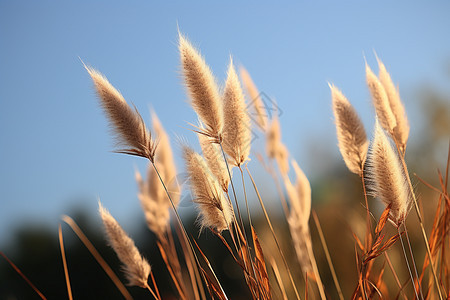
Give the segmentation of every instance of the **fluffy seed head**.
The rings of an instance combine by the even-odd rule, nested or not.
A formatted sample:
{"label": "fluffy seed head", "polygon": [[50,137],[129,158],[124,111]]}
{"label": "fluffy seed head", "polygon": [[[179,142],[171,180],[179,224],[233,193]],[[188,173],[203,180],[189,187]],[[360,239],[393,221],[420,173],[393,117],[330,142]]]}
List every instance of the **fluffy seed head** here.
{"label": "fluffy seed head", "polygon": [[280,125],[279,121],[277,117],[275,117],[270,124],[266,133],[266,151],[269,158],[275,159],[282,175],[286,176],[289,170],[289,153],[287,148],[281,141],[281,134]]}
{"label": "fluffy seed head", "polygon": [[148,285],[147,282],[150,272],[150,266],[145,258],[142,257],[139,251],[136,247],[133,240],[128,236],[118,223],[104,207],[99,202],[99,213],[103,222],[108,241],[116,253],[120,261],[122,262],[124,271],[128,281],[128,284],[132,286],[138,286],[146,289]]}
{"label": "fluffy seed head", "polygon": [[246,90],[253,107],[255,111],[257,125],[264,131],[266,131],[268,124],[267,115],[265,111],[265,106],[260,96],[259,92],[250,75],[245,68],[241,67],[240,69],[240,73],[243,84]]}
{"label": "fluffy seed head", "polygon": [[[163,237],[170,219],[170,213],[169,213],[171,206],[164,189],[152,165],[149,165],[148,172],[148,178],[144,182],[141,175],[137,170],[135,175],[139,190],[138,196],[145,216],[147,225],[151,231],[155,233],[159,237]],[[162,170],[165,167],[160,166],[159,171],[163,174]]]}
{"label": "fluffy seed head", "polygon": [[206,134],[220,141],[224,124],[222,107],[218,90],[214,77],[210,69],[200,54],[191,44],[187,39],[180,34],[179,37],[179,49],[184,80],[186,86],[191,100],[191,104],[201,120],[206,126],[205,134]]}
{"label": "fluffy seed head", "polygon": [[330,85],[332,99],[333,111],[335,119],[339,149],[346,165],[350,171],[361,176],[363,169],[367,154],[369,143],[367,139],[365,130],[363,125],[354,108],[342,93],[342,92],[333,85]]}
{"label": "fluffy seed head", "polygon": [[224,192],[227,192],[228,190],[230,179],[224,159],[221,151],[218,144],[214,143],[212,139],[202,134],[198,134],[199,141],[202,151],[203,156],[205,159],[209,168],[213,174],[219,182]]}
{"label": "fluffy seed head", "polygon": [[279,120],[276,116],[271,122],[267,132],[266,135],[266,151],[269,158],[275,158],[277,154],[279,145],[281,142],[281,133]]}
{"label": "fluffy seed head", "polygon": [[380,81],[367,64],[366,65],[366,76],[367,82],[372,98],[373,103],[376,111],[376,114],[381,125],[387,132],[392,133],[395,127],[397,126],[395,117],[391,109],[390,103],[384,87]]}
{"label": "fluffy seed head", "polygon": [[231,59],[228,71],[228,76],[226,82],[223,98],[224,121],[223,136],[223,149],[230,157],[234,165],[239,166],[247,160],[250,152],[251,136],[250,123],[250,119],[247,113],[247,109],[239,80],[234,68],[232,60]]}
{"label": "fluffy seed head", "polygon": [[391,205],[390,218],[394,223],[399,224],[404,221],[408,212],[410,205],[409,188],[402,168],[399,161],[398,156],[392,147],[386,135],[377,120],[375,128],[375,134],[372,147],[368,159],[368,178],[370,182],[369,188],[371,192],[383,202],[386,206]]}
{"label": "fluffy seed head", "polygon": [[201,228],[211,227],[220,232],[229,228],[232,221],[232,209],[229,203],[226,199],[219,183],[210,172],[206,163],[202,157],[191,149],[187,147],[184,147],[184,158],[192,190],[195,198],[193,202],[199,203]]}
{"label": "fluffy seed head", "polygon": [[292,164],[297,178],[295,187],[299,198],[300,209],[297,213],[302,216],[302,220],[304,221],[306,226],[309,220],[311,209],[311,188],[310,183],[306,176],[299,166],[295,160],[292,160]]}
{"label": "fluffy seed head", "polygon": [[85,66],[95,85],[98,96],[99,96],[101,105],[108,118],[117,138],[117,144],[122,147],[118,152],[132,155],[141,156],[147,158],[152,162],[154,158],[155,146],[152,140],[151,135],[136,108],[132,109],[127,103],[123,97],[109,82],[101,73],[89,67]]}
{"label": "fluffy seed head", "polygon": [[393,135],[396,140],[400,143],[403,149],[406,147],[410,129],[404,106],[400,98],[399,93],[386,69],[385,65],[378,58],[379,72],[379,78],[385,90],[388,97],[389,102],[391,109],[396,121],[396,126],[393,131]]}
{"label": "fluffy seed head", "polygon": [[[158,141],[158,146],[156,150],[155,157],[157,164],[158,169],[163,180],[168,190],[172,200],[177,207],[180,197],[180,187],[176,178],[177,174],[177,170],[176,168],[169,136],[166,132],[159,119],[156,114],[157,113],[152,112],[152,123],[153,129],[156,134]],[[164,198],[168,203],[170,205],[168,198],[165,195]],[[161,181],[157,184],[162,188]],[[157,180],[159,181],[156,174],[155,175]],[[150,165],[149,168],[154,169]]]}

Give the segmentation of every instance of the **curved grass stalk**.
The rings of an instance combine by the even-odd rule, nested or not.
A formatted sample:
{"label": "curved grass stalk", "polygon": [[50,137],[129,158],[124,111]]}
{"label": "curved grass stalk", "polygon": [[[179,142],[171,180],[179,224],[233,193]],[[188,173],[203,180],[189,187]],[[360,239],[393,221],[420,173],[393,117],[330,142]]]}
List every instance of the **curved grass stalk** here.
{"label": "curved grass stalk", "polygon": [[[258,190],[255,182],[248,167],[247,166],[245,167],[249,176],[251,180],[259,201],[265,217],[270,229],[282,258],[286,268],[297,299],[301,299],[300,297],[294,281],[289,267],[287,263],[286,259],[281,249],[281,247],[274,231],[273,227],[266,210],[261,197]],[[324,300],[326,299],[324,293],[322,299]]]}
{"label": "curved grass stalk", "polygon": [[340,285],[331,259],[325,239],[323,233],[320,223],[316,213],[313,209],[312,213],[319,235],[322,245],[323,246],[330,270],[337,290],[338,291],[339,299],[343,300],[344,299]]}
{"label": "curved grass stalk", "polygon": [[45,300],[47,299],[36,287],[20,270],[1,250],[0,253],[0,254],[11,266],[25,281],[39,296],[41,299]]}
{"label": "curved grass stalk", "polygon": [[58,229],[58,235],[59,239],[60,247],[63,263],[64,271],[66,282],[67,289],[68,295],[69,300],[71,300],[73,299],[71,287],[68,270],[67,264],[64,247],[63,237],[62,233],[61,224],[59,224]]}
{"label": "curved grass stalk", "polygon": [[[405,248],[402,237],[401,238],[400,230],[400,226],[397,227],[399,238],[401,242],[403,252],[407,267],[409,272],[410,278],[412,283],[416,298],[418,299],[422,299],[420,298],[419,297],[417,291],[415,288],[413,275],[412,274],[409,262],[407,257]],[[414,259],[413,257],[412,259]]]}
{"label": "curved grass stalk", "polygon": [[422,236],[425,244],[428,257],[430,261],[430,264],[435,283],[436,289],[438,290],[439,298],[440,300],[444,300],[442,295],[441,290],[437,276],[435,266],[433,262],[432,256],[426,233],[424,228],[422,215],[419,209],[417,201],[411,181],[406,164],[404,156],[406,151],[402,151],[401,145],[399,145],[399,142],[394,139],[399,155],[400,161],[402,165],[404,173],[408,183],[413,201],[415,210],[419,221]]}
{"label": "curved grass stalk", "polygon": [[71,227],[71,228],[80,239],[89,251],[100,265],[110,278],[122,294],[125,299],[133,299],[131,295],[117,276],[114,272],[109,266],[93,245],[78,226],[73,219],[66,215],[63,215],[62,220]]}

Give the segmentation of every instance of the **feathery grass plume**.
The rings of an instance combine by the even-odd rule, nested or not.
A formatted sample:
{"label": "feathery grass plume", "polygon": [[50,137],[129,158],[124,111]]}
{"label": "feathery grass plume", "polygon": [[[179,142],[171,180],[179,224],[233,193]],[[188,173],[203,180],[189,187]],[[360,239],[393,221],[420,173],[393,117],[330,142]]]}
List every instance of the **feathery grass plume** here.
{"label": "feathery grass plume", "polygon": [[191,187],[195,197],[194,202],[199,204],[201,229],[207,227],[211,227],[219,232],[228,229],[233,219],[231,206],[224,196],[222,189],[219,183],[211,173],[204,159],[197,153],[188,147],[186,145],[183,150],[184,158],[190,181]]}
{"label": "feathery grass plume", "polygon": [[223,149],[230,157],[234,165],[239,166],[247,160],[250,152],[251,138],[250,119],[248,115],[244,97],[239,80],[234,68],[232,59],[230,57],[230,62],[228,72],[223,98],[224,123],[223,134]]}
{"label": "feathery grass plume", "polygon": [[289,153],[287,148],[281,141],[281,135],[280,124],[278,119],[279,118],[275,116],[270,124],[266,133],[266,151],[269,158],[275,159],[279,167],[280,171],[283,176],[286,176],[289,170],[289,159],[288,161]]}
{"label": "feathery grass plume", "polygon": [[99,201],[99,213],[102,219],[109,243],[116,253],[119,259],[123,264],[123,269],[127,278],[129,286],[138,286],[144,288],[148,288],[148,283],[147,283],[151,268],[146,259],[142,256],[132,240],[121,227],[118,223],[104,207]]}
{"label": "feathery grass plume", "polygon": [[278,119],[279,118],[275,116],[272,120],[269,126],[268,130],[266,134],[266,150],[268,157],[273,159],[277,156],[279,144],[281,143],[281,135],[280,124]]}
{"label": "feathery grass plume", "polygon": [[228,191],[230,181],[230,177],[227,171],[227,167],[223,158],[219,145],[215,144],[211,138],[202,134],[198,134],[199,141],[202,151],[203,156],[205,159],[209,168],[213,174],[219,182],[224,192]]}
{"label": "feathery grass plume", "polygon": [[311,188],[310,183],[306,176],[299,166],[295,160],[292,160],[292,164],[297,178],[295,187],[298,195],[300,207],[296,207],[294,204],[294,208],[299,209],[297,214],[301,215],[304,222],[307,227],[309,219],[311,210]]}
{"label": "feathery grass plume", "polygon": [[201,55],[181,33],[179,35],[179,49],[182,67],[182,71],[184,78],[185,84],[188,90],[191,100],[191,104],[201,120],[206,126],[204,133],[209,136],[216,139],[216,142],[220,142],[224,125],[222,105],[220,99],[220,95],[213,74]]}
{"label": "feathery grass plume", "polygon": [[[148,179],[144,182],[140,173],[136,169],[135,175],[139,190],[138,196],[145,216],[147,225],[151,231],[155,233],[158,237],[162,237],[166,231],[170,218],[169,210],[171,206],[169,201],[153,167],[149,165],[148,172]],[[163,169],[160,165],[160,170]]]}
{"label": "feathery grass plume", "polygon": [[398,91],[393,82],[382,61],[377,58],[378,63],[379,67],[379,78],[386,92],[392,112],[396,120],[396,126],[393,131],[393,135],[395,139],[400,143],[403,149],[406,147],[410,129],[404,106],[402,102]]}
{"label": "feathery grass plume", "polygon": [[284,182],[291,206],[291,208],[288,219],[289,226],[293,243],[298,260],[304,273],[310,273],[313,269],[308,250],[308,245],[311,241],[308,222],[309,218],[309,211],[305,211],[307,199],[300,198],[308,195],[308,190],[301,190],[300,194],[297,182],[297,187],[292,184],[290,180],[286,177]]}
{"label": "feathery grass plume", "polygon": [[369,187],[372,194],[380,199],[386,206],[391,205],[390,214],[390,219],[397,225],[401,224],[405,219],[410,206],[409,188],[397,154],[392,147],[386,135],[377,120],[375,127],[375,131],[373,143],[369,153],[368,164],[368,171]]}
{"label": "feathery grass plume", "polygon": [[[157,162],[157,166],[161,176],[167,188],[173,202],[175,206],[177,206],[180,198],[180,185],[179,185],[176,177],[177,175],[177,171],[174,160],[172,148],[170,144],[170,139],[155,112],[152,112],[152,126],[155,133],[157,137],[158,145],[157,150],[156,148],[155,158]],[[163,200],[167,201],[170,207],[169,199],[164,196]],[[158,184],[164,191],[164,190],[160,182]],[[151,165],[148,167],[153,169]],[[159,181],[158,178],[155,179]]]}
{"label": "feathery grass plume", "polygon": [[152,140],[151,134],[146,127],[142,118],[136,108],[132,109],[127,103],[119,91],[116,90],[102,74],[92,68],[85,66],[86,69],[94,82],[101,105],[109,120],[111,125],[113,126],[114,132],[117,137],[117,145],[124,147],[116,152],[139,156],[147,158],[152,162],[154,161],[154,155],[156,146]]}
{"label": "feathery grass plume", "polygon": [[267,116],[265,110],[265,106],[260,96],[259,92],[250,75],[244,67],[240,67],[240,75],[244,86],[246,90],[256,114],[256,122],[259,127],[264,131],[266,131],[268,124]]}
{"label": "feathery grass plume", "polygon": [[333,111],[335,118],[336,127],[339,149],[346,165],[350,171],[361,176],[367,155],[368,147],[369,143],[366,136],[364,126],[354,108],[340,90],[333,85],[330,85],[332,99]]}
{"label": "feathery grass plume", "polygon": [[371,95],[372,99],[380,125],[389,133],[393,133],[394,128],[397,126],[396,120],[391,108],[388,97],[384,87],[380,81],[370,68],[366,62],[366,78],[367,82]]}

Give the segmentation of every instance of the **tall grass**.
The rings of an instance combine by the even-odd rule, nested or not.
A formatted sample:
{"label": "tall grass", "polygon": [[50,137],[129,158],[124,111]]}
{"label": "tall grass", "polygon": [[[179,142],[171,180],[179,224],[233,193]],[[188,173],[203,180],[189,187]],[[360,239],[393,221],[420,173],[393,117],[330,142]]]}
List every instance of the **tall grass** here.
{"label": "tall grass", "polygon": [[[361,120],[350,102],[338,88],[330,83],[331,97],[339,149],[350,172],[360,177],[364,199],[354,199],[362,204],[365,221],[363,228],[350,228],[351,232],[364,231],[364,239],[353,232],[354,242],[347,247],[354,248],[356,268],[348,267],[347,272],[354,272],[353,292],[345,293],[339,283],[349,278],[334,268],[333,249],[327,246],[327,233],[322,231],[320,216],[312,210],[311,195],[314,191],[307,177],[282,141],[281,126],[277,116],[269,118],[263,109],[260,94],[248,72],[241,67],[241,81],[231,59],[223,90],[199,51],[183,35],[179,34],[180,63],[187,94],[200,122],[191,129],[197,133],[202,153],[198,153],[187,145],[182,144],[185,167],[197,212],[200,232],[209,231],[222,243],[232,261],[240,269],[247,290],[241,292],[254,299],[332,299],[335,294],[341,299],[387,299],[392,298],[443,299],[449,295],[450,277],[448,268],[450,199],[447,190],[449,165],[444,175],[439,173],[440,187],[428,186],[440,194],[429,238],[405,160],[409,130],[409,123],[399,94],[384,64],[378,58],[379,76],[366,64],[367,83],[376,112],[374,134],[370,142]],[[153,129],[149,130],[137,109],[129,104],[101,73],[90,67],[86,68],[93,81],[102,107],[116,137],[118,152],[148,158],[149,166],[146,178],[136,171],[138,194],[149,230],[155,233],[157,246],[172,281],[173,295],[180,299],[230,299],[208,256],[189,233],[177,210],[183,186],[179,183],[170,140],[156,114],[152,113]],[[158,287],[159,279],[150,266],[155,257],[144,258],[130,238],[106,209],[100,205],[99,212],[105,226],[105,235],[121,262],[129,285],[148,289],[148,298],[163,299]],[[278,191],[290,237],[289,242],[282,240],[279,228],[273,226],[271,212],[264,207],[267,199],[252,175],[252,169],[258,162],[262,163]],[[126,298],[132,297],[70,218],[64,220],[75,230]],[[249,210],[249,195],[256,195],[264,217],[265,226],[258,226],[252,221],[257,212]],[[411,245],[406,220],[419,226],[423,246]],[[266,141],[266,149],[252,149],[251,134],[252,129],[261,131]],[[70,278],[60,231],[60,238],[68,291],[71,296]],[[373,197],[379,199],[385,206],[383,213],[377,216]],[[331,272],[334,286],[324,284],[323,278]],[[418,256],[422,254],[415,247],[424,247],[427,251],[422,261]],[[387,277],[388,271],[395,279],[396,285],[389,284]],[[323,253],[312,240],[319,238],[323,247]],[[324,252],[328,266],[318,263]],[[389,257],[400,255],[405,259],[393,262]],[[286,256],[295,252],[296,262]],[[310,226],[311,211],[314,217],[314,227]],[[414,206],[417,219],[409,213]],[[250,114],[257,116],[252,124]],[[268,228],[269,235],[261,228]],[[172,223],[171,215],[177,217]]]}

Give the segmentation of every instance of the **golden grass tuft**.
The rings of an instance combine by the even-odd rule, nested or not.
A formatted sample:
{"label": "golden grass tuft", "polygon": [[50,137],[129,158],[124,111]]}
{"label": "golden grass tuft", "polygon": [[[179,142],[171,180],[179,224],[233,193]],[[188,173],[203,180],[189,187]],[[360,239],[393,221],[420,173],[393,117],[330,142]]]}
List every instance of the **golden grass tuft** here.
{"label": "golden grass tuft", "polygon": [[340,90],[333,85],[330,85],[332,100],[333,111],[335,118],[336,127],[339,149],[346,165],[350,171],[361,176],[364,168],[364,164],[367,156],[368,147],[369,143],[366,136],[364,126],[354,108]]}
{"label": "golden grass tuft", "polygon": [[268,124],[268,120],[267,115],[265,110],[265,106],[260,96],[260,94],[250,75],[244,67],[240,67],[240,76],[248,95],[256,114],[256,122],[259,127],[266,132]]}
{"label": "golden grass tuft", "polygon": [[251,140],[251,136],[250,119],[248,115],[244,97],[239,80],[234,68],[232,60],[230,59],[227,78],[223,98],[224,123],[223,136],[223,149],[230,157],[234,165],[239,166],[243,164],[248,158],[250,152]]}
{"label": "golden grass tuft", "polygon": [[372,193],[382,201],[386,206],[390,206],[390,219],[397,225],[401,224],[406,218],[410,205],[409,189],[408,184],[397,154],[392,147],[386,135],[377,120],[375,127],[375,131],[373,143],[368,160],[368,171],[369,187]]}
{"label": "golden grass tuft", "polygon": [[395,86],[385,66],[381,60],[377,59],[379,67],[379,79],[383,86],[386,92],[392,112],[396,120],[396,126],[393,131],[393,135],[396,141],[398,141],[403,149],[405,148],[408,140],[410,127],[406,114],[405,109],[400,97],[398,90]]}
{"label": "golden grass tuft", "polygon": [[201,55],[183,35],[179,34],[179,49],[182,68],[182,72],[187,89],[190,96],[192,106],[206,127],[205,134],[220,141],[221,139],[224,122],[221,99],[213,74]]}
{"label": "golden grass tuft", "polygon": [[140,201],[142,209],[144,213],[147,225],[151,231],[155,233],[158,237],[162,237],[166,231],[170,218],[169,210],[171,206],[164,189],[160,182],[158,177],[151,164],[148,169],[148,177],[146,181],[143,180],[141,174],[136,169],[135,176],[139,190],[138,197]]}
{"label": "golden grass tuft", "polygon": [[186,145],[183,150],[184,158],[191,186],[194,196],[194,202],[199,204],[200,214],[200,223],[202,229],[208,227],[212,228],[219,232],[229,229],[229,227],[233,219],[232,210],[230,204],[226,199],[219,183],[209,169],[204,159],[197,153],[188,147]]}
{"label": "golden grass tuft", "polygon": [[283,176],[287,176],[289,169],[289,152],[286,146],[282,143],[281,138],[281,131],[279,122],[278,117],[274,117],[271,122],[266,133],[266,150],[268,157],[276,160],[278,166],[280,171]]}
{"label": "golden grass tuft", "polygon": [[369,88],[378,119],[381,125],[387,132],[391,134],[397,125],[395,117],[391,109],[389,99],[384,87],[380,81],[367,64],[366,65],[366,76],[367,84]]}
{"label": "golden grass tuft", "polygon": [[[158,146],[156,150],[155,156],[156,162],[162,178],[168,190],[172,200],[177,207],[180,197],[181,189],[177,179],[177,170],[174,158],[169,136],[165,130],[162,124],[157,116],[155,112],[152,112],[152,126],[157,138],[157,142]],[[164,194],[164,198],[170,207],[170,203]],[[162,190],[164,193],[164,189],[160,187]],[[155,174],[156,178],[158,176]]]}
{"label": "golden grass tuft", "polygon": [[132,286],[138,286],[144,288],[148,288],[148,283],[147,283],[151,268],[146,259],[142,257],[139,251],[136,247],[133,240],[128,236],[118,223],[106,209],[99,203],[99,213],[103,222],[109,243],[116,253],[119,259],[123,264],[123,269],[128,281],[128,284]]}
{"label": "golden grass tuft", "polygon": [[108,118],[116,136],[118,145],[124,147],[117,152],[133,155],[140,156],[147,158],[153,162],[155,153],[156,146],[152,140],[151,134],[146,127],[142,118],[136,108],[132,109],[127,103],[119,91],[117,91],[101,73],[89,67],[85,66],[86,69],[94,82],[98,96],[99,96],[101,105]]}
{"label": "golden grass tuft", "polygon": [[212,173],[219,182],[224,192],[228,191],[230,181],[230,177],[228,173],[226,164],[223,158],[222,153],[218,144],[214,143],[212,139],[202,134],[198,134],[199,141],[202,151],[203,157],[204,157],[209,168]]}

